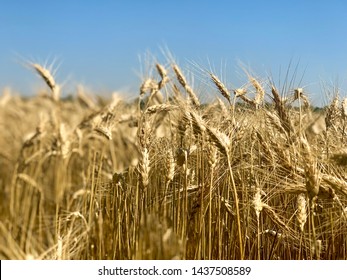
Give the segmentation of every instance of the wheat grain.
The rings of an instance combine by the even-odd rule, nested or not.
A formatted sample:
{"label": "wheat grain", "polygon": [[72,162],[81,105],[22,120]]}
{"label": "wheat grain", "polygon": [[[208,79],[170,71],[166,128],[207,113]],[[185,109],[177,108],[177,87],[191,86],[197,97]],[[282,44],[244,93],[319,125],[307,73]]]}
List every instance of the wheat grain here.
{"label": "wheat grain", "polygon": [[253,199],[253,206],[255,210],[258,221],[259,219],[259,217],[261,212],[263,208],[263,204],[261,198],[261,189],[258,187],[256,190],[256,192]]}
{"label": "wheat grain", "polygon": [[299,194],[297,198],[297,219],[299,223],[300,229],[303,233],[304,230],[304,227],[307,220],[306,202],[305,195],[303,194]]}
{"label": "wheat grain", "polygon": [[172,150],[171,149],[168,151],[167,162],[167,168],[168,170],[167,175],[167,179],[168,181],[172,181],[174,177],[176,164],[174,159]]}
{"label": "wheat grain", "polygon": [[149,153],[147,149],[148,148],[143,148],[142,152],[141,153],[141,158],[139,164],[140,173],[141,177],[141,185],[143,189],[147,188],[147,187],[149,183],[150,162]]}

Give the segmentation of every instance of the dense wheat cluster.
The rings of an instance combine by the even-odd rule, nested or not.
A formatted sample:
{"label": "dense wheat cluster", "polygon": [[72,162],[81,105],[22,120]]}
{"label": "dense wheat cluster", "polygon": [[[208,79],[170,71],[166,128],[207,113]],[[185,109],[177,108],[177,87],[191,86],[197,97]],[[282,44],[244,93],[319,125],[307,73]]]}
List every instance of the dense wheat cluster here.
{"label": "dense wheat cluster", "polygon": [[204,82],[218,99],[208,104],[201,102],[200,93],[190,82],[186,73],[176,63],[171,63],[153,65],[153,74],[142,82],[138,98],[131,102],[126,102],[115,95],[108,101],[86,94],[81,85],[72,98],[61,99],[60,88],[49,70],[37,64],[30,65],[48,85],[49,93],[30,98],[16,97],[7,88],[0,99],[0,259],[272,259],[347,259],[347,152],[344,148],[346,143],[347,103],[336,93],[324,112],[314,112],[303,89],[286,87],[281,88],[271,81],[263,81],[247,72],[247,83],[241,88],[230,88],[214,73],[204,72]]}

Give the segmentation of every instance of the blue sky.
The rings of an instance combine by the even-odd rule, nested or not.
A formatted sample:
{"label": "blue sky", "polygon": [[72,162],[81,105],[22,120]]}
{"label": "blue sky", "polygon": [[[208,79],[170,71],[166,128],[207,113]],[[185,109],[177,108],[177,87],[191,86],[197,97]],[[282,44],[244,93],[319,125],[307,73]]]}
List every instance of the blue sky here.
{"label": "blue sky", "polygon": [[22,58],[41,63],[56,58],[60,66],[57,75],[58,82],[66,82],[66,91],[72,90],[77,83],[83,83],[97,91],[104,92],[122,89],[130,91],[135,97],[140,81],[138,74],[141,65],[138,57],[149,51],[158,57],[160,62],[165,63],[165,58],[159,50],[166,45],[183,68],[191,66],[192,60],[209,69],[209,63],[228,85],[241,86],[244,79],[238,66],[239,60],[253,69],[255,73],[264,78],[271,72],[276,82],[279,78],[279,71],[285,72],[291,60],[294,66],[299,63],[297,81],[305,74],[300,86],[305,86],[312,99],[318,103],[325,99],[319,94],[321,81],[340,86],[344,95],[347,73],[347,1],[296,0],[292,1],[240,1],[179,1],[67,1],[63,0],[57,1],[0,1],[0,89],[8,85],[24,94],[31,94],[41,85],[38,79],[20,63]]}

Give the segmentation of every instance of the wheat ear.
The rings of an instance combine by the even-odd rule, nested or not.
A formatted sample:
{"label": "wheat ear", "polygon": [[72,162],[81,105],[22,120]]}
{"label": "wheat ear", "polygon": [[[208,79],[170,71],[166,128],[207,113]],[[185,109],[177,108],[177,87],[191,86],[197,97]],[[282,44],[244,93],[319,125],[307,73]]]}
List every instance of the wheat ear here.
{"label": "wheat ear", "polygon": [[50,71],[46,68],[36,63],[32,63],[31,65],[34,69],[45,82],[47,85],[51,90],[52,95],[52,99],[55,101],[58,101],[60,97],[60,86],[56,83],[54,78]]}
{"label": "wheat ear", "polygon": [[200,103],[196,95],[190,86],[188,85],[186,80],[183,74],[180,69],[177,65],[172,65],[173,69],[176,75],[177,79],[183,88],[185,89],[189,96],[194,106],[198,107],[199,105],[200,107]]}
{"label": "wheat ear", "polygon": [[211,78],[213,82],[216,86],[220,92],[223,96],[224,97],[228,100],[229,104],[231,104],[230,93],[226,87],[218,78],[218,77],[211,73],[210,74]]}

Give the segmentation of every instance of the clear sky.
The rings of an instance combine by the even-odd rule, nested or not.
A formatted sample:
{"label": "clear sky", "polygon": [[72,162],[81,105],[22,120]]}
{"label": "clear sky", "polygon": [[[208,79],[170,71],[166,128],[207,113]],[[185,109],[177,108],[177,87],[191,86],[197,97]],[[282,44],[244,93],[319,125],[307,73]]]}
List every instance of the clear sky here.
{"label": "clear sky", "polygon": [[156,55],[162,63],[166,62],[159,48],[167,46],[183,68],[193,61],[208,67],[208,61],[215,66],[216,74],[221,74],[221,63],[228,66],[222,69],[223,80],[227,83],[238,83],[235,79],[241,72],[237,62],[241,61],[252,68],[260,76],[265,77],[271,72],[276,80],[281,67],[284,72],[292,59],[294,66],[299,62],[298,81],[304,73],[304,78],[300,86],[305,86],[313,99],[317,102],[324,100],[319,95],[321,80],[331,84],[338,80],[338,86],[345,87],[347,75],[347,1],[339,0],[324,1],[320,0],[255,1],[251,0],[225,1],[182,1],[147,0],[139,1],[90,1],[86,0],[64,1],[37,1],[0,0],[0,89],[7,85],[25,94],[31,94],[40,80],[20,64],[21,58],[42,62],[56,58],[60,65],[57,77],[58,81],[65,81],[68,87],[77,83],[83,83],[98,91],[131,90],[138,88],[140,80],[137,74],[140,70],[139,56],[143,56],[148,51]]}

